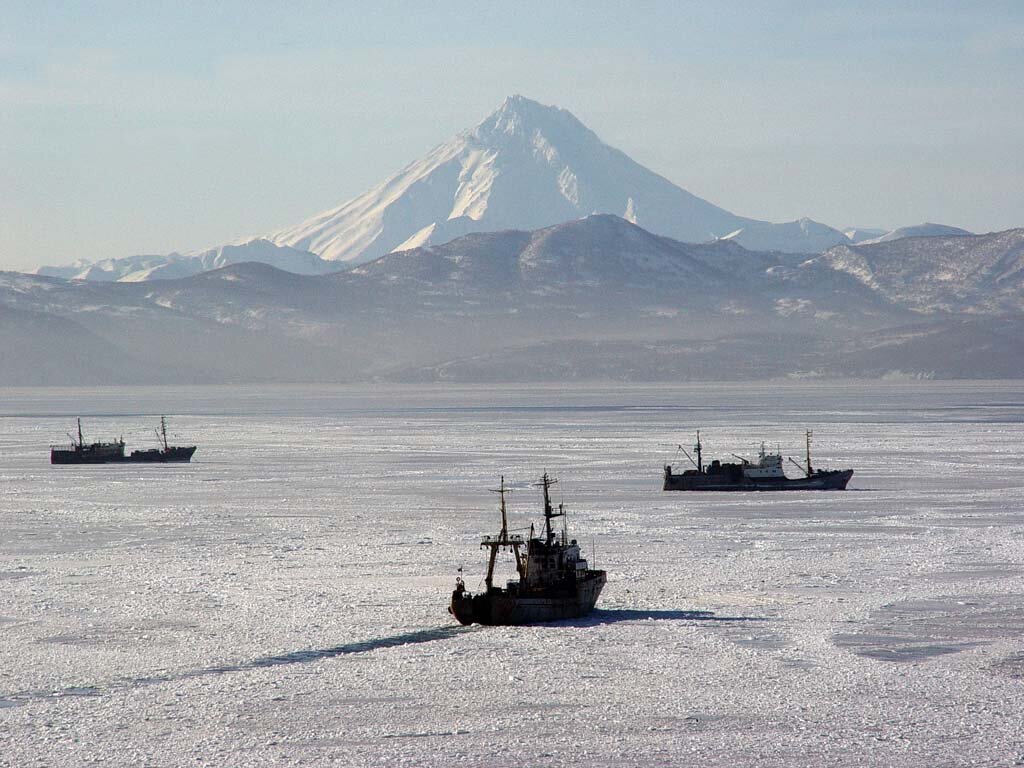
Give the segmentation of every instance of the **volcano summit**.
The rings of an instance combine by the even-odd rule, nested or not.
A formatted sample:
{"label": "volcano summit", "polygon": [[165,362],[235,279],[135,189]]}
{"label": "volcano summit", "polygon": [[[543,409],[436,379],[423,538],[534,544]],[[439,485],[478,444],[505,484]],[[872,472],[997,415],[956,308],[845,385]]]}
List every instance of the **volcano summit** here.
{"label": "volcano summit", "polygon": [[728,237],[751,249],[816,254],[831,246],[850,242],[842,232],[808,219],[776,224],[738,216],[690,193],[610,147],[568,111],[512,95],[477,126],[459,134],[361,196],[300,223],[265,236],[274,243],[313,252],[324,259],[360,264],[392,251],[446,242],[469,232],[536,229],[598,213],[618,214],[652,232],[686,242],[701,242]]}

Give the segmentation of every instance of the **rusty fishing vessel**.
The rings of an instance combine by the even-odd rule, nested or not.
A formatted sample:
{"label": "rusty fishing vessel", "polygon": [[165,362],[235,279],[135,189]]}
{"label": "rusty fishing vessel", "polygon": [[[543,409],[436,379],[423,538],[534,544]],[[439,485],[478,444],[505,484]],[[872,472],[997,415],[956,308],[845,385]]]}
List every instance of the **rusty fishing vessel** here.
{"label": "rusty fishing vessel", "polygon": [[156,463],[181,462],[189,462],[196,450],[196,446],[170,446],[168,443],[165,417],[161,415],[160,426],[157,435],[161,444],[159,448],[134,451],[130,454],[128,460],[133,462]]}
{"label": "rusty fishing vessel", "polygon": [[679,445],[679,449],[695,467],[679,473],[673,473],[671,464],[664,467],[664,491],[772,491],[795,490],[845,490],[854,472],[850,469],[836,470],[812,468],[810,447],[812,432],[808,430],[806,434],[806,463],[802,466],[791,458],[790,462],[804,473],[803,477],[787,477],[784,471],[782,455],[767,453],[762,442],[757,463],[733,454],[737,462],[722,462],[716,459],[706,466],[703,462],[702,447],[699,430],[695,447],[696,460]]}
{"label": "rusty fishing vessel", "polygon": [[[507,532],[506,494],[511,491],[505,487],[503,476],[499,489],[494,489],[500,496],[501,529],[497,536],[484,536],[480,546],[489,551],[484,591],[474,595],[467,590],[460,571],[448,610],[461,624],[514,625],[582,617],[592,612],[606,580],[606,572],[590,568],[575,539],[570,540],[566,529],[564,505],[559,504],[557,513],[552,507],[549,489],[556,482],[545,473],[538,485],[543,488],[544,510],[544,528],[541,536],[535,536],[532,523],[529,538]],[[513,553],[518,579],[509,581],[504,588],[493,585],[497,553],[507,549]],[[563,526],[560,535],[552,528],[552,519],[563,516]]]}
{"label": "rusty fishing vessel", "polygon": [[158,448],[133,451],[129,454],[125,455],[125,443],[122,437],[111,443],[96,442],[85,443],[82,431],[81,418],[77,422],[77,436],[68,434],[72,441],[70,447],[50,446],[50,464],[94,464],[117,463],[180,463],[189,462],[197,446],[172,446],[168,444],[165,418],[161,416],[160,429],[156,432],[161,444]]}
{"label": "rusty fishing vessel", "polygon": [[126,458],[124,450],[125,446],[123,439],[119,439],[110,443],[96,442],[85,444],[82,432],[81,420],[79,417],[77,425],[77,438],[69,433],[72,441],[69,448],[51,446],[50,453],[51,464],[82,464],[124,462]]}

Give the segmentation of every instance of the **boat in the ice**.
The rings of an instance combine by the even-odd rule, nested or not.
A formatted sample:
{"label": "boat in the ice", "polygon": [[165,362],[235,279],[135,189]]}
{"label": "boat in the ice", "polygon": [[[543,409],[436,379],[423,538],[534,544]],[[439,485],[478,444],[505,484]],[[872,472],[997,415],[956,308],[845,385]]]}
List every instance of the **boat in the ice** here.
{"label": "boat in the ice", "polygon": [[679,445],[681,450],[695,467],[675,474],[671,465],[664,466],[664,491],[770,491],[793,490],[844,490],[853,474],[853,469],[835,470],[812,468],[810,451],[811,431],[806,431],[806,465],[802,466],[791,459],[789,460],[805,474],[801,477],[787,477],[784,472],[782,455],[767,453],[762,443],[757,463],[732,454],[739,462],[722,462],[716,459],[706,466],[703,462],[699,430],[695,447],[696,461]]}
{"label": "boat in the ice", "polygon": [[85,444],[82,432],[81,419],[78,418],[77,439],[74,435],[68,434],[72,441],[69,448],[51,446],[50,455],[51,464],[84,464],[123,462],[127,460],[124,452],[125,444],[122,438],[110,443],[97,442]]}
{"label": "boat in the ice", "polygon": [[[532,524],[529,538],[508,533],[506,507],[506,489],[503,478],[496,492],[500,494],[501,529],[496,537],[484,536],[480,547],[490,550],[484,590],[476,595],[468,591],[461,575],[457,578],[448,611],[462,624],[514,625],[582,617],[592,612],[606,580],[606,572],[589,568],[575,539],[569,540],[564,520],[565,510],[560,503],[556,513],[551,504],[549,490],[554,481],[545,472],[539,484],[543,489],[545,527],[541,536],[535,536]],[[508,581],[504,588],[493,585],[497,554],[504,549],[512,550],[519,580]],[[563,516],[563,526],[560,536],[552,529],[552,518]]]}
{"label": "boat in the ice", "polygon": [[165,417],[161,416],[160,428],[157,435],[161,443],[159,448],[132,451],[128,460],[134,462],[152,463],[189,462],[196,449],[196,446],[170,446],[168,443]]}
{"label": "boat in the ice", "polygon": [[77,436],[69,435],[72,441],[70,447],[51,446],[50,457],[51,464],[147,463],[189,462],[197,446],[178,447],[168,445],[165,417],[161,417],[161,426],[157,433],[162,445],[158,448],[137,450],[125,455],[125,444],[123,438],[109,443],[98,442],[86,443],[83,437],[80,417],[77,423]]}

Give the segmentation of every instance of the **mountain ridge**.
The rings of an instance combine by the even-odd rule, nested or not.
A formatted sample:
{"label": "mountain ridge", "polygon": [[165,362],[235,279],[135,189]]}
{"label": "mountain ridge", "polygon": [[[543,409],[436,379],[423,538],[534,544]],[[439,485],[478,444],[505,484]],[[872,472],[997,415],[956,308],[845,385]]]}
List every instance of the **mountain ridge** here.
{"label": "mountain ridge", "polygon": [[177,279],[136,282],[97,282],[0,272],[0,311],[7,320],[0,336],[0,383],[149,382],[480,380],[676,380],[714,380],[798,376],[1024,376],[1024,352],[1014,339],[1024,333],[1024,228],[988,235],[908,238],[870,245],[839,246],[819,256],[749,251],[731,239],[690,245],[648,231],[620,217],[603,213],[534,230],[471,233],[448,243],[389,253],[351,270],[300,276],[260,262],[245,262]]}
{"label": "mountain ridge", "polygon": [[177,279],[237,263],[257,261],[274,265],[297,274],[324,274],[338,269],[339,265],[321,259],[313,253],[275,244],[260,237],[241,242],[224,245],[188,254],[173,252],[167,255],[143,254],[88,263],[80,261],[61,267],[40,267],[30,274],[98,282],[140,282],[162,279]]}
{"label": "mountain ridge", "polygon": [[846,272],[885,297],[921,312],[966,312],[992,314],[1024,312],[1024,227],[999,232],[980,235],[967,234],[909,237],[893,240],[837,246],[808,261],[827,266],[830,270]]}

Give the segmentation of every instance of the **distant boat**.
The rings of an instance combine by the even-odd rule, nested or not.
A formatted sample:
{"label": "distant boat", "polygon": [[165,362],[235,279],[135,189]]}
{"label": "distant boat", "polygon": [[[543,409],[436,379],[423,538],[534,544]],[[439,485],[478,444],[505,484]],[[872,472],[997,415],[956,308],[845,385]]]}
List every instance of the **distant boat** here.
{"label": "distant boat", "polygon": [[[545,472],[540,483],[543,488],[545,527],[542,537],[534,537],[532,524],[529,539],[525,541],[522,535],[508,535],[505,496],[507,492],[502,478],[500,489],[502,529],[496,537],[485,536],[480,545],[490,550],[484,591],[475,595],[466,590],[462,577],[458,576],[448,610],[461,624],[514,625],[582,617],[592,611],[606,581],[606,572],[590,569],[575,539],[569,540],[564,523],[560,537],[551,527],[553,517],[564,516],[562,504],[554,513],[549,496],[549,488],[555,482]],[[519,581],[509,581],[504,589],[493,585],[495,560],[499,551],[506,548],[513,550]]]}
{"label": "distant boat", "polygon": [[698,430],[695,448],[696,461],[680,445],[679,447],[695,467],[680,473],[673,473],[671,465],[664,466],[664,491],[772,491],[795,490],[844,490],[854,473],[852,469],[836,470],[813,469],[811,464],[810,447],[812,431],[806,431],[806,465],[802,467],[790,458],[794,465],[804,472],[804,477],[789,478],[785,475],[781,454],[767,454],[763,443],[756,463],[734,454],[739,463],[725,463],[714,459],[707,467],[703,464],[700,434]]}
{"label": "distant boat", "polygon": [[125,446],[123,439],[108,443],[97,442],[86,444],[82,434],[81,418],[78,418],[77,441],[74,435],[68,435],[72,438],[71,448],[60,448],[51,446],[50,457],[51,464],[77,464],[122,462],[126,461],[124,450]]}
{"label": "distant boat", "polygon": [[77,420],[77,437],[70,435],[72,441],[69,448],[51,446],[50,455],[50,464],[91,464],[114,463],[176,463],[189,462],[197,446],[180,447],[168,445],[165,417],[161,417],[160,428],[157,433],[162,445],[158,448],[132,451],[129,455],[125,455],[125,444],[123,439],[108,443],[98,442],[85,444],[82,432],[81,419]]}
{"label": "distant boat", "polygon": [[127,460],[134,462],[164,463],[169,462],[189,462],[196,449],[196,446],[179,447],[168,445],[165,417],[162,416],[158,436],[162,444],[161,448],[133,451]]}

